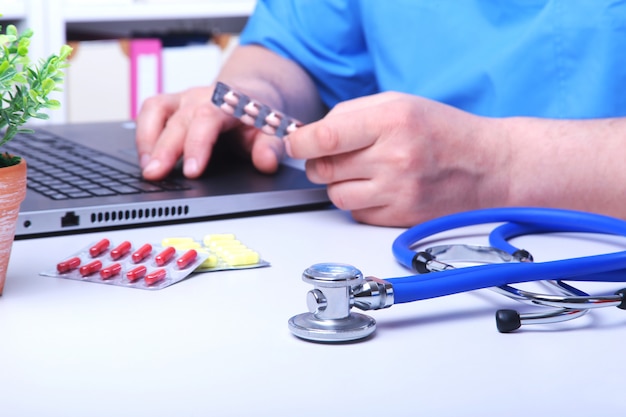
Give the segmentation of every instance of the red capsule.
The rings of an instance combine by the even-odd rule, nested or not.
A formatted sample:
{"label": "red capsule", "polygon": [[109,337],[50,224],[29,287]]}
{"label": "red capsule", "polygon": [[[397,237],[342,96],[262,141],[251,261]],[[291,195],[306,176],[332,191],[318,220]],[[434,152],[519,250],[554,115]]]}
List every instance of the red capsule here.
{"label": "red capsule", "polygon": [[143,265],[141,265],[127,272],[126,275],[129,281],[133,282],[141,278],[146,274],[147,270],[147,268]]}
{"label": "red capsule", "polygon": [[181,256],[176,260],[177,267],[180,269],[184,269],[185,268],[194,261],[197,257],[197,251],[193,249],[190,249]]}
{"label": "red capsule", "polygon": [[142,246],[134,252],[131,256],[132,260],[135,264],[140,262],[148,256],[152,251],[152,247],[153,246],[148,243]]}
{"label": "red capsule", "polygon": [[100,270],[100,276],[104,279],[108,279],[120,273],[122,268],[121,264],[119,263],[114,263]]}
{"label": "red capsule", "polygon": [[73,257],[69,259],[64,261],[57,264],[57,270],[59,273],[63,273],[68,272],[77,268],[81,263],[81,259],[78,257]]}
{"label": "red capsule", "polygon": [[99,260],[95,260],[91,262],[81,267],[80,266],[79,272],[81,276],[85,277],[93,274],[98,271],[102,268],[102,262]]}
{"label": "red capsule", "polygon": [[96,257],[98,256],[108,248],[110,244],[109,240],[105,238],[101,240],[90,248],[89,251],[91,257]]}
{"label": "red capsule", "polygon": [[130,251],[131,247],[131,243],[128,241],[124,241],[110,251],[111,259],[116,260],[122,257],[128,253]]}
{"label": "red capsule", "polygon": [[144,279],[147,285],[152,285],[162,280],[166,277],[167,273],[167,271],[163,268],[152,271],[150,274],[146,275]]}
{"label": "red capsule", "polygon": [[176,249],[175,248],[170,246],[166,248],[161,252],[155,256],[155,263],[159,266],[163,266],[169,262],[173,257],[176,253]]}

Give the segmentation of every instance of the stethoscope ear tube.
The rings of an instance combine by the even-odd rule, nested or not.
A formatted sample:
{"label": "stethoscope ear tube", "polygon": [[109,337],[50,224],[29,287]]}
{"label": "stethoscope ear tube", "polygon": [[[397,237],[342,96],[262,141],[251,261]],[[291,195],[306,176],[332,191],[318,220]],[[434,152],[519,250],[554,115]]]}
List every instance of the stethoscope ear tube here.
{"label": "stethoscope ear tube", "polygon": [[577,211],[539,208],[496,208],[449,215],[420,224],[402,233],[394,242],[392,248],[395,257],[403,265],[418,272],[418,275],[387,279],[394,287],[396,303],[408,302],[479,289],[531,281],[542,280],[601,281],[626,282],[626,251],[592,256],[537,263],[528,262],[492,264],[473,267],[446,270],[426,275],[417,266],[425,261],[423,252],[417,252],[413,249],[420,241],[435,234],[452,229],[486,223],[507,222],[494,230],[495,237],[491,239],[499,248],[512,254],[520,250],[507,243],[506,239],[523,234],[551,232],[583,232],[622,235],[626,236],[626,222],[610,217]]}
{"label": "stethoscope ear tube", "polygon": [[494,264],[455,269],[427,274],[385,279],[393,285],[395,294],[395,304],[415,301],[479,289],[540,280],[623,282],[626,278],[626,251],[617,253],[538,263],[518,263]]}
{"label": "stethoscope ear tube", "polygon": [[[489,223],[511,223],[517,226],[508,226],[513,228],[520,227],[517,231],[525,230],[524,234],[528,234],[528,228],[533,228],[533,233],[546,232],[586,232],[626,236],[626,221],[598,214],[569,210],[526,207],[512,207],[510,208],[501,208],[485,209],[453,214],[428,221],[413,227],[400,234],[394,241],[392,245],[392,252],[397,261],[409,269],[413,269],[414,248],[419,241],[439,233],[458,228]],[[513,246],[505,245],[509,250],[499,245],[493,245],[508,252]],[[512,233],[506,229],[501,229],[501,232]]]}

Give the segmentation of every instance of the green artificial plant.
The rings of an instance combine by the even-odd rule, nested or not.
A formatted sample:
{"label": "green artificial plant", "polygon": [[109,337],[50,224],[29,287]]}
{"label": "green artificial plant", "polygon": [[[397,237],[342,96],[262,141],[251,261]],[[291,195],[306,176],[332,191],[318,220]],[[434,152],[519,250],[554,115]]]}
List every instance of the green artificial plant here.
{"label": "green artificial plant", "polygon": [[41,59],[35,65],[29,57],[29,47],[33,31],[28,29],[19,34],[15,25],[7,25],[4,33],[0,25],[0,46],[1,50],[0,61],[0,129],[4,129],[0,134],[0,167],[10,166],[19,163],[21,158],[16,155],[10,155],[6,152],[1,152],[1,146],[12,139],[18,133],[30,133],[34,131],[21,127],[31,118],[48,119],[48,115],[42,112],[43,109],[56,109],[60,107],[60,101],[48,97],[53,91],[60,91],[59,86],[63,81],[63,69],[68,66],[67,60],[72,50],[67,44],[62,47],[59,54],[52,54],[46,59]]}

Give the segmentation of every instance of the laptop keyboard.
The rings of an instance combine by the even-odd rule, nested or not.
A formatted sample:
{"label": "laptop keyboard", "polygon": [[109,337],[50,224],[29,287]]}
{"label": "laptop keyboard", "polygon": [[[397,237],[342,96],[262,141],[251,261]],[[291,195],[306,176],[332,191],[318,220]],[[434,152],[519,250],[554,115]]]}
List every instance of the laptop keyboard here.
{"label": "laptop keyboard", "polygon": [[56,200],[135,194],[188,189],[183,184],[168,180],[157,182],[143,180],[139,168],[51,134],[47,132],[37,132],[32,134],[19,134],[11,141],[3,146],[3,150],[15,155],[24,156],[28,164],[27,187],[32,190]]}

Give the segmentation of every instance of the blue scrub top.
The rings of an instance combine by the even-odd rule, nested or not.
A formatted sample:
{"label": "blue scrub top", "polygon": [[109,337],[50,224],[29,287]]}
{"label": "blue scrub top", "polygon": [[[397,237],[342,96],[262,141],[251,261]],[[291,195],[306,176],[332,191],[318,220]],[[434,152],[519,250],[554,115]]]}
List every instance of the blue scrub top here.
{"label": "blue scrub top", "polygon": [[259,44],[297,62],[310,74],[320,91],[323,100],[330,108],[340,101],[384,91],[399,91],[427,97],[479,115],[492,116],[533,116],[557,118],[594,118],[626,115],[626,1],[620,0],[260,0],[241,37],[241,44]]}

